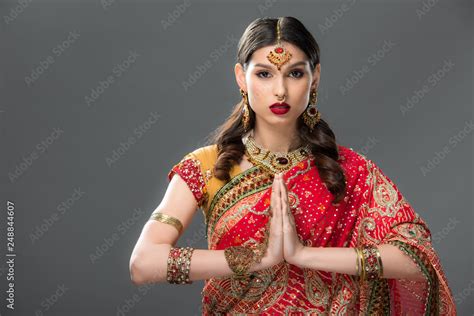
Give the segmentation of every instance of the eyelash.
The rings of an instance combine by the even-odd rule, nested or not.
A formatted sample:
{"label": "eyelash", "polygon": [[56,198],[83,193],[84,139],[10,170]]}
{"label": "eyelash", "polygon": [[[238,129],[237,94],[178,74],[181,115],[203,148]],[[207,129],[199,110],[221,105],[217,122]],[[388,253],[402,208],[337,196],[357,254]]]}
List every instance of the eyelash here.
{"label": "eyelash", "polygon": [[[270,73],[267,71],[261,71],[256,74],[257,76],[258,77],[263,79],[267,79],[269,77],[265,77],[259,76],[263,73]],[[294,71],[289,72],[291,73],[296,72],[302,74],[298,77],[295,78],[298,79],[304,76],[304,73],[303,72],[298,70],[294,70]]]}

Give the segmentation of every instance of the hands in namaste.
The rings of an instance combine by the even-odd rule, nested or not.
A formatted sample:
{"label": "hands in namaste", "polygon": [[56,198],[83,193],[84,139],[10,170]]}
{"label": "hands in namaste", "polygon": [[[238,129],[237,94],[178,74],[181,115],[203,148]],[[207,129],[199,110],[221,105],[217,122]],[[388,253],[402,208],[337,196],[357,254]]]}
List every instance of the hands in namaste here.
{"label": "hands in namaste", "polygon": [[267,250],[262,260],[261,268],[270,267],[284,260],[295,265],[304,247],[298,237],[295,225],[295,221],[290,209],[288,195],[288,191],[285,183],[282,174],[275,174],[272,186],[270,214],[270,230]]}

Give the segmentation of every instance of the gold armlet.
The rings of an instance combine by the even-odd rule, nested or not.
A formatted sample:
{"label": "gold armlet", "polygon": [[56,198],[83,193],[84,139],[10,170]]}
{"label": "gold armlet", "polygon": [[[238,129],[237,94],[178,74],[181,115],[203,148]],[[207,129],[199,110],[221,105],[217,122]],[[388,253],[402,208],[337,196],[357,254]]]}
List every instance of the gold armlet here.
{"label": "gold armlet", "polygon": [[163,223],[171,225],[177,229],[179,234],[181,234],[183,227],[181,221],[176,218],[169,215],[164,214],[160,212],[155,212],[151,215],[150,219],[156,220]]}

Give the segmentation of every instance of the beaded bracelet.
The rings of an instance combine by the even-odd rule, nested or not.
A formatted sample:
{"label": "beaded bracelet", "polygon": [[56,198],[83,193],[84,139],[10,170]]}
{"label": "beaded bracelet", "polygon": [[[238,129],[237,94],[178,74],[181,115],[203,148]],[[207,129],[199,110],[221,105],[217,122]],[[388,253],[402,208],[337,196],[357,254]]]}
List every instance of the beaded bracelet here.
{"label": "beaded bracelet", "polygon": [[371,280],[382,277],[382,268],[379,250],[375,245],[364,245],[362,249],[362,253],[364,257],[365,265],[366,279]]}
{"label": "beaded bracelet", "polygon": [[167,281],[172,284],[191,284],[194,282],[189,279],[189,277],[191,258],[194,248],[190,247],[172,247],[170,250],[167,263]]}
{"label": "beaded bracelet", "polygon": [[360,277],[361,280],[372,280],[383,277],[383,267],[381,258],[380,253],[376,245],[370,245],[366,244],[359,248],[354,248],[357,255],[357,273]]}

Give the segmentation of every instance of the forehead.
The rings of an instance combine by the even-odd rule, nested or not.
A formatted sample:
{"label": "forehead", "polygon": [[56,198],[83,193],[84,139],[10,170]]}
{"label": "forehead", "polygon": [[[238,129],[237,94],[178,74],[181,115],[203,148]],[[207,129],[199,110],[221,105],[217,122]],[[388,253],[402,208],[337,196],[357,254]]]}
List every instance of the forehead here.
{"label": "forehead", "polygon": [[[290,52],[292,56],[288,63],[284,64],[281,68],[282,70],[289,65],[294,63],[298,61],[307,61],[308,66],[309,65],[307,56],[300,48],[290,43],[281,41],[283,48]],[[267,56],[277,45],[271,45],[269,46],[261,47],[253,53],[251,58],[249,62],[250,66],[258,63],[265,64],[272,66],[276,69],[276,67],[268,61]]]}

